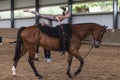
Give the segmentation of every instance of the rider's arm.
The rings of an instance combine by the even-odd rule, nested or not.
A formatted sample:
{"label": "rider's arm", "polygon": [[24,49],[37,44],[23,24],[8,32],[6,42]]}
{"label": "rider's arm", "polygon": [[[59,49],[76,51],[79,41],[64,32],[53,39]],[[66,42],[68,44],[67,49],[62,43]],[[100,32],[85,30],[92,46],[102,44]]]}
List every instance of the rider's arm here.
{"label": "rider's arm", "polygon": [[64,16],[59,16],[61,15],[57,16],[56,17],[56,18],[59,24],[63,24],[62,23],[61,21],[63,20],[62,17]]}
{"label": "rider's arm", "polygon": [[64,15],[64,19],[70,17],[70,12],[68,12],[68,13]]}

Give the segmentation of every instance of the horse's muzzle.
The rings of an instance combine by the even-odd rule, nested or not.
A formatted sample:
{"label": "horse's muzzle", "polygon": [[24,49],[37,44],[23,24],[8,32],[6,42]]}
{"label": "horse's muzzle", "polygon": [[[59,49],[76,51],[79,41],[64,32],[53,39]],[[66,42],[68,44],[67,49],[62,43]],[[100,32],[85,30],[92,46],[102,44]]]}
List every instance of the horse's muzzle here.
{"label": "horse's muzzle", "polygon": [[93,47],[94,45],[95,48],[99,48],[100,44],[100,42],[98,41],[94,41]]}
{"label": "horse's muzzle", "polygon": [[99,45],[94,45],[95,48],[99,48]]}

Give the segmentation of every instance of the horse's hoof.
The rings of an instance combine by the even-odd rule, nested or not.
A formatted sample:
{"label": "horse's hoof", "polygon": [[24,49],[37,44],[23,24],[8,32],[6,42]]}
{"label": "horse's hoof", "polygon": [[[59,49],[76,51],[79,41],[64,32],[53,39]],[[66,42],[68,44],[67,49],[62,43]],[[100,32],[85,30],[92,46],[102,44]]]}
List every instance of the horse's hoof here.
{"label": "horse's hoof", "polygon": [[40,75],[36,77],[40,80],[43,80],[43,76]]}
{"label": "horse's hoof", "polygon": [[44,80],[42,79],[44,78],[40,79],[38,80]]}
{"label": "horse's hoof", "polygon": [[71,74],[69,73],[65,73],[67,74],[69,78],[73,78]]}
{"label": "horse's hoof", "polygon": [[37,58],[35,58],[35,61],[39,61],[39,59]]}
{"label": "horse's hoof", "polygon": [[13,75],[13,77],[16,77],[16,75]]}
{"label": "horse's hoof", "polygon": [[69,75],[69,78],[73,78],[73,76],[71,75]]}
{"label": "horse's hoof", "polygon": [[73,77],[77,76],[80,72],[81,71],[76,71],[73,76]]}
{"label": "horse's hoof", "polygon": [[39,80],[43,80],[43,78],[39,78]]}

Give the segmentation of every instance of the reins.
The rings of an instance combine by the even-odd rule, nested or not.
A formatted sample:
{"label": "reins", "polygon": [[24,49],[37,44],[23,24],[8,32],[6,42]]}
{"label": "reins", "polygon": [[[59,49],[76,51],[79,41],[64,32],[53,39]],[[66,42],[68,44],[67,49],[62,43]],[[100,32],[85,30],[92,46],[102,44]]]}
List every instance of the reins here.
{"label": "reins", "polygon": [[83,58],[86,58],[88,55],[88,53],[89,55],[93,47],[93,44],[87,53]]}
{"label": "reins", "polygon": [[86,58],[88,55],[88,53],[89,55],[93,47],[93,43],[91,47],[85,56],[82,58]]}

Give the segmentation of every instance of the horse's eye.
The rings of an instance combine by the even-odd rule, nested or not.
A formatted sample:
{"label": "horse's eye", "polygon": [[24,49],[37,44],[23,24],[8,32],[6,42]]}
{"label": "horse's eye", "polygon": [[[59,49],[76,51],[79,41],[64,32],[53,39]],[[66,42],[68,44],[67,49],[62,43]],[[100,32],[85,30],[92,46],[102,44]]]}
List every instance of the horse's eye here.
{"label": "horse's eye", "polygon": [[103,34],[103,32],[102,30],[100,34]]}
{"label": "horse's eye", "polygon": [[100,33],[101,35],[105,33],[105,30],[102,30]]}

